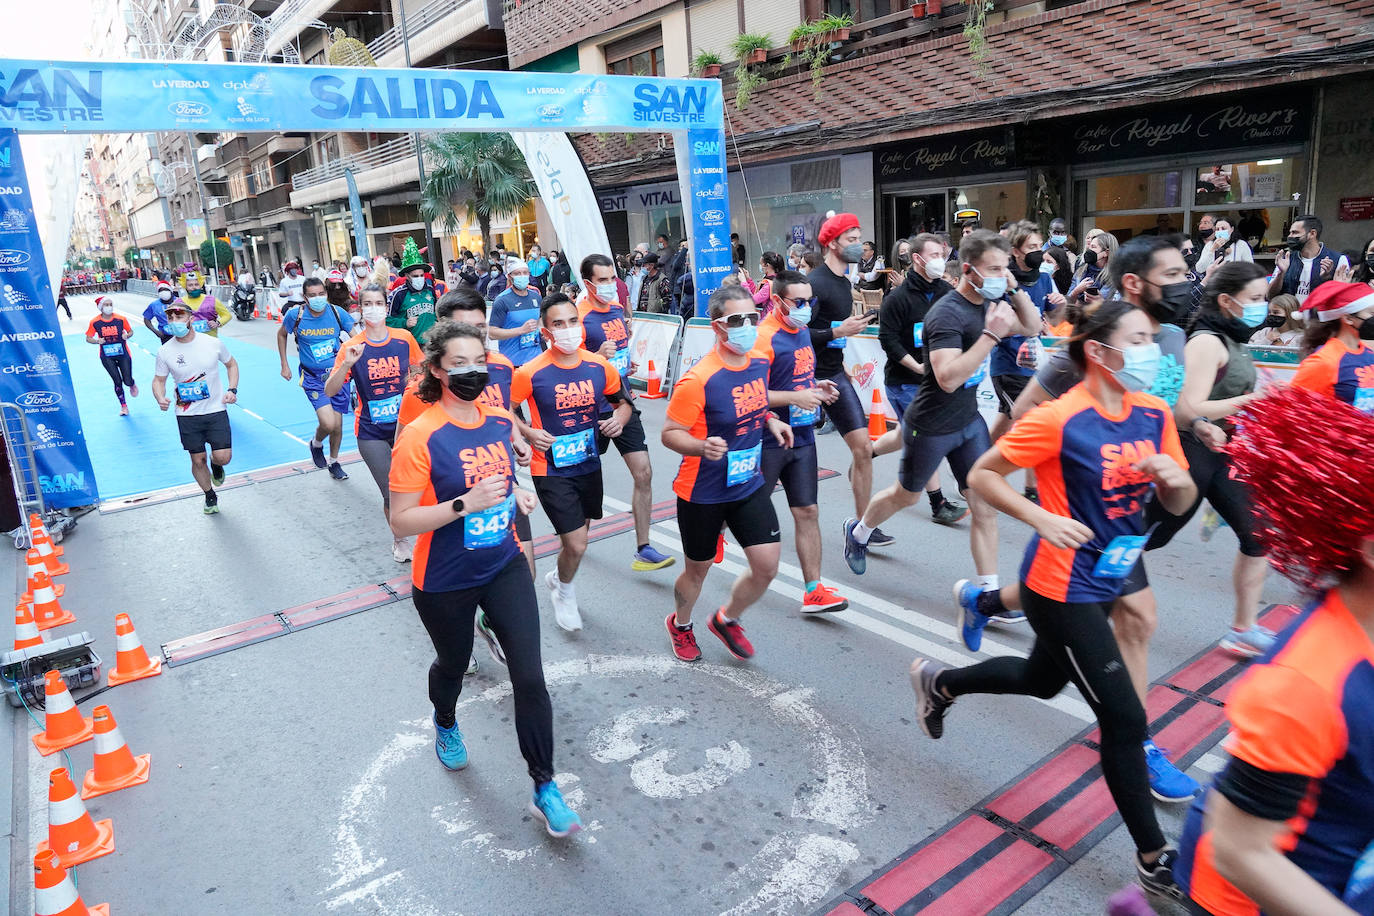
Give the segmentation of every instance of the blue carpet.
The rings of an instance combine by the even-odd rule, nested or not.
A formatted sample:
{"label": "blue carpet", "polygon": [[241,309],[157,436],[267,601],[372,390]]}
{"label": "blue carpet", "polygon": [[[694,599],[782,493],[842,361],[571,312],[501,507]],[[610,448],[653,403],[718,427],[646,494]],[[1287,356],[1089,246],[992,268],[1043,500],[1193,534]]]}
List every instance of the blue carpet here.
{"label": "blue carpet", "polygon": [[[118,498],[193,483],[188,456],[180,446],[175,417],[158,409],[150,391],[158,339],[139,325],[131,342],[135,378],[140,385],[140,397],[126,397],[131,416],[120,417],[111,380],[99,362],[97,347],[86,343],[83,334],[69,334],[64,337],[86,441],[102,499]],[[233,459],[229,473],[240,473],[309,459],[308,449],[285,434],[289,433],[308,441],[315,428],[314,413],[297,383],[282,380],[277,352],[242,340],[225,339],[240,368],[239,401],[229,407],[233,436]],[[355,449],[352,415],[345,417],[343,452]]]}

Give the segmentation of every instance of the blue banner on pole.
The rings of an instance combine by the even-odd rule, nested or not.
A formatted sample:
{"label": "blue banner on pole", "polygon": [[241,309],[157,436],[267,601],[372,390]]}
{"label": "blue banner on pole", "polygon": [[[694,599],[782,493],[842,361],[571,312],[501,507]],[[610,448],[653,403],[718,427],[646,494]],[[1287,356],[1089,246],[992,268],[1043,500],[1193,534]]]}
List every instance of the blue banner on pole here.
{"label": "blue banner on pole", "polygon": [[695,280],[695,315],[706,316],[709,297],[733,270],[733,252],[730,242],[730,221],[725,149],[723,133],[717,130],[688,130],[686,134],[687,154],[686,158],[692,196],[690,201],[692,250],[691,254]]}
{"label": "blue banner on pole", "polygon": [[0,401],[13,402],[25,411],[34,445],[39,481],[47,504],[59,507],[87,505],[97,502],[96,482],[85,442],[50,282],[31,203],[29,188],[18,137],[13,129],[0,129]]}
{"label": "blue banner on pole", "polygon": [[60,62],[0,60],[0,125],[24,132],[214,131],[339,131],[476,130],[611,131],[717,129],[724,127],[720,81],[584,74],[426,69],[406,70],[241,64],[213,64],[190,61],[126,62]]}

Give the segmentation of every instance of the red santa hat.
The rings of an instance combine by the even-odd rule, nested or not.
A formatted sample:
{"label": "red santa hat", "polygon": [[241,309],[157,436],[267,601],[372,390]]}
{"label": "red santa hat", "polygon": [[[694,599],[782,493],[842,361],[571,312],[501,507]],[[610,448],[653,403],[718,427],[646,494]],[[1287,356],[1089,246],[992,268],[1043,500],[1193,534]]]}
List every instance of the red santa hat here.
{"label": "red santa hat", "polygon": [[159,294],[162,290],[173,291],[173,285],[166,281],[159,281],[156,286],[156,290]]}
{"label": "red santa hat", "polygon": [[345,279],[344,274],[338,270],[331,270],[327,277],[328,281],[338,283],[344,283]]}
{"label": "red santa hat", "polygon": [[1364,283],[1345,283],[1333,281],[1328,281],[1321,284],[1307,298],[1303,304],[1303,309],[1314,311],[1318,320],[1328,321],[1374,307],[1374,290]]}
{"label": "red santa hat", "polygon": [[855,214],[846,212],[832,215],[823,223],[818,233],[817,240],[821,246],[825,246],[838,237],[848,231],[859,228],[860,224],[858,218]]}

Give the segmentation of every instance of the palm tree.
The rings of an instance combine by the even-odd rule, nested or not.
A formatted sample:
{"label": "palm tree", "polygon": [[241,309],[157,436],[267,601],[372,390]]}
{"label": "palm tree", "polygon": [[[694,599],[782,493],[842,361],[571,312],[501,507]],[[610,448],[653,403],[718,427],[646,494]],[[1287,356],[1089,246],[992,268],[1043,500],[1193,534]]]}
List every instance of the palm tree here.
{"label": "palm tree", "polygon": [[493,218],[516,214],[531,198],[531,179],[523,156],[507,133],[440,132],[424,138],[422,147],[428,161],[432,164],[421,192],[420,211],[425,218],[439,222],[446,233],[456,233],[461,227],[457,214],[458,208],[463,207],[467,220],[477,222],[486,252],[491,250],[490,226]]}

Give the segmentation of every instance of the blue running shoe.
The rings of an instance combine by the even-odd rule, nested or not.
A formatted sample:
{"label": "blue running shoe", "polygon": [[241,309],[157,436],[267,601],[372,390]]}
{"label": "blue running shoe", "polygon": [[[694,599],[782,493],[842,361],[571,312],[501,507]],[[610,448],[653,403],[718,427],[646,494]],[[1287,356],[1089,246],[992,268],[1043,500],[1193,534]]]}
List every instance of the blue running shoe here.
{"label": "blue running shoe", "polygon": [[324,470],[327,466],[323,444],[317,445],[312,442],[307,444],[311,455],[312,461],[317,468]]}
{"label": "blue running shoe", "polygon": [[974,653],[980,650],[983,632],[990,618],[977,611],[977,600],[983,589],[966,578],[955,583],[953,593],[959,612],[959,621],[962,640],[968,649]]}
{"label": "blue running shoe", "polygon": [[843,524],[844,540],[844,557],[852,572],[856,575],[863,575],[866,571],[866,560],[867,546],[858,542],[853,535],[854,528],[858,523],[858,519],[851,517],[845,520]]}
{"label": "blue running shoe", "polygon": [[459,728],[456,723],[453,727],[447,729],[437,726],[437,718],[432,717],[436,729],[435,752],[441,764],[451,771],[457,771],[466,768],[469,762],[468,754]]}
{"label": "blue running shoe", "polygon": [[896,542],[895,538],[883,532],[881,528],[874,528],[870,536],[867,546],[871,548],[874,547],[885,547],[890,546]]}
{"label": "blue running shoe", "polygon": [[675,563],[675,557],[664,555],[650,545],[646,545],[642,550],[637,551],[632,560],[632,570],[637,571],[652,571],[668,567]]}
{"label": "blue running shoe", "polygon": [[1156,799],[1163,802],[1181,802],[1191,800],[1200,789],[1199,784],[1193,779],[1174,765],[1167,757],[1164,750],[1157,747],[1152,740],[1147,739],[1144,743],[1144,747],[1151,791]]}
{"label": "blue running shoe", "polygon": [[529,807],[530,812],[542,820],[549,835],[558,838],[565,837],[580,830],[582,826],[580,818],[566,803],[556,783],[551,780],[535,788]]}

